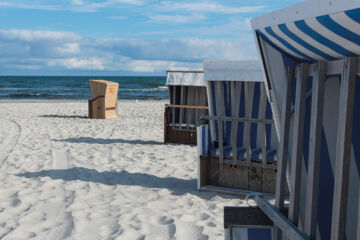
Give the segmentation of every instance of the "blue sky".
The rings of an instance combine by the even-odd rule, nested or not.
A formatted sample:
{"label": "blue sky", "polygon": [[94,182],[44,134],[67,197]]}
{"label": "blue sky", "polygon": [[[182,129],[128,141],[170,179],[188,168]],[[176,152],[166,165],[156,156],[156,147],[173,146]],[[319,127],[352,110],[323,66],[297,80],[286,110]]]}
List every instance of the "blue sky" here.
{"label": "blue sky", "polygon": [[207,0],[195,1],[113,0],[12,0],[0,1],[0,75],[164,75],[166,69],[199,69],[203,60],[230,60],[257,59],[257,54],[250,26],[250,19],[257,16],[301,2],[300,0]]}

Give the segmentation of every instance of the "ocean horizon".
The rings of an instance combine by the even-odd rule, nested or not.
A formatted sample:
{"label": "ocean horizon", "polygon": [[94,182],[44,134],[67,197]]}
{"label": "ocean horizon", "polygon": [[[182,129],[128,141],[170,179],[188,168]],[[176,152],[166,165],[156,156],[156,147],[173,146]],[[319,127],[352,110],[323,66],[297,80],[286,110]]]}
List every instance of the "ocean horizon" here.
{"label": "ocean horizon", "polygon": [[137,100],[154,99],[164,99],[168,98],[168,93],[166,85],[165,87],[166,76],[0,76],[0,100],[34,100],[39,99],[50,100],[82,100],[91,98],[92,96],[89,79],[102,79],[119,83],[119,87],[118,98],[121,99]]}

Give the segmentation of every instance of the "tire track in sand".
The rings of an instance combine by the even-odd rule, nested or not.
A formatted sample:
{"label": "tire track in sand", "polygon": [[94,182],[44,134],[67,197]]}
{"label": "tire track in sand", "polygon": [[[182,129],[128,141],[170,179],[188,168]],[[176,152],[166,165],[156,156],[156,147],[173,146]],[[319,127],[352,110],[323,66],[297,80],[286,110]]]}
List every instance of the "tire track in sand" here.
{"label": "tire track in sand", "polygon": [[[69,194],[65,191],[64,183],[59,184],[55,188],[55,194],[58,199],[55,203],[48,203],[46,215],[53,220],[58,222],[55,227],[50,229],[47,235],[47,239],[55,240],[59,240],[67,238],[70,236],[74,228],[74,223],[73,218],[70,212],[66,211],[67,206],[71,205],[75,198],[74,193],[70,193],[70,196],[66,196]],[[66,179],[68,174],[65,169],[68,169],[72,166],[71,161],[72,158],[70,152],[66,150],[64,144],[56,147],[53,141],[51,144],[51,149],[52,161],[51,166],[53,171],[50,175],[51,178],[56,179]],[[56,129],[49,129],[49,134],[51,139],[58,139],[62,138],[62,133],[61,129],[54,128]],[[65,170],[64,174],[56,170]]]}
{"label": "tire track in sand", "polygon": [[8,119],[10,120],[2,120],[8,123],[5,123],[6,127],[7,125],[6,129],[10,129],[8,136],[7,135],[5,139],[0,146],[0,168],[2,168],[4,164],[7,160],[18,142],[21,132],[21,128],[20,124],[13,120]]}

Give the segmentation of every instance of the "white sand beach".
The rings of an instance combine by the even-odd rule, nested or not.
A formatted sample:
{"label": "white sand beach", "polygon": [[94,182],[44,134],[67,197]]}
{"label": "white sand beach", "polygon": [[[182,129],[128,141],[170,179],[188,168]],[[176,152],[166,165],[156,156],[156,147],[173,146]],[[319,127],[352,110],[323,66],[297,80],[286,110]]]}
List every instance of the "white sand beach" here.
{"label": "white sand beach", "polygon": [[223,239],[223,207],[241,205],[245,202],[236,197],[200,192],[196,190],[197,164],[196,147],[183,145],[163,144],[163,114],[165,101],[119,101],[119,118],[107,120],[93,120],[87,118],[87,101],[69,102],[54,102],[44,101],[20,102],[0,102],[0,239],[8,240],[35,239],[122,239],[126,240],[139,239],[165,240],[170,239],[184,240],[209,239]]}

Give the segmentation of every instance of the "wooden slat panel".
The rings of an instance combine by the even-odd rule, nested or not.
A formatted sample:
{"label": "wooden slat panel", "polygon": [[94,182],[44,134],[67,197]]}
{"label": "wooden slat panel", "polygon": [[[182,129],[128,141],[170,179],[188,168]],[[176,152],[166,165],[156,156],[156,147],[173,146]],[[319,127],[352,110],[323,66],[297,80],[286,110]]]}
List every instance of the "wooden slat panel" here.
{"label": "wooden slat panel", "polygon": [[295,107],[293,129],[293,136],[291,160],[292,164],[291,165],[290,198],[289,219],[296,225],[298,225],[299,209],[300,189],[301,173],[302,163],[303,141],[304,130],[305,114],[306,91],[307,79],[309,72],[309,64],[301,64],[297,69],[297,77],[296,92]]}
{"label": "wooden slat panel", "polygon": [[254,200],[259,207],[273,222],[274,226],[277,226],[288,239],[293,240],[311,240],[303,233],[288,219],[277,209],[263,198],[258,196],[256,196]]}
{"label": "wooden slat panel", "polygon": [[335,168],[334,198],[333,203],[331,240],[341,240],[345,239],[345,235],[346,215],[347,209],[348,189],[350,168],[351,152],[351,146],[354,102],[357,58],[345,58],[343,66],[343,72],[341,80],[340,95],[339,113],[337,135],[336,157]]}
{"label": "wooden slat panel", "polygon": [[[232,122],[232,144],[233,160],[233,164],[236,164],[237,162],[237,130],[238,122],[234,120]],[[236,113],[238,112],[236,106],[236,98],[237,94],[235,90],[235,85],[236,83],[232,81],[231,84],[231,99],[232,115],[233,117],[237,117],[237,115]]]}
{"label": "wooden slat panel", "polygon": [[323,109],[324,95],[324,88],[326,68],[326,62],[318,62],[315,71],[313,78],[311,116],[309,149],[308,172],[307,178],[306,195],[306,208],[304,228],[305,233],[311,238],[316,238],[316,232],[317,220],[316,222],[317,213],[319,186],[320,160],[322,132]]}
{"label": "wooden slat panel", "polygon": [[[281,211],[284,207],[284,200],[286,189],[286,172],[288,156],[289,134],[290,127],[291,101],[292,82],[294,75],[294,68],[290,67],[287,70],[286,92],[284,96],[283,105],[281,111],[281,121],[280,142],[278,152],[278,170],[277,175],[276,186],[275,203],[277,208]],[[273,239],[281,239],[281,231],[275,227],[273,232],[274,236]]]}
{"label": "wooden slat panel", "polygon": [[[262,155],[262,162],[264,166],[267,164],[267,154],[266,143],[267,145],[266,138],[266,130],[265,123],[259,123],[260,133],[261,131],[260,137],[261,135]],[[266,103],[267,99],[265,89],[264,84],[261,84],[260,87],[260,92],[261,90],[260,97],[259,116],[260,119],[265,119],[266,107]]]}

